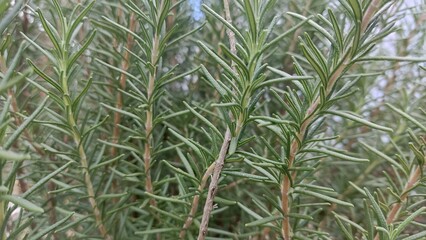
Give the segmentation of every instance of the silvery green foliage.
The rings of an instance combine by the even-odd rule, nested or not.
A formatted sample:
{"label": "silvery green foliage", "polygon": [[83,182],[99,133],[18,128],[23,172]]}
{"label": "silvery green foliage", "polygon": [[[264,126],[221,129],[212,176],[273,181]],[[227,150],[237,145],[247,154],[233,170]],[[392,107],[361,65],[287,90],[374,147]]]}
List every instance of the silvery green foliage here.
{"label": "silvery green foliage", "polygon": [[[0,189],[1,239],[194,239],[205,229],[208,239],[419,239],[425,238],[425,179],[423,174],[425,162],[426,132],[424,52],[416,51],[425,43],[420,28],[424,16],[425,6],[409,6],[402,3],[351,0],[331,1],[285,1],[263,0],[213,1],[142,0],[137,1],[39,1],[0,3],[1,60],[0,101],[0,166],[2,170]],[[214,198],[208,229],[200,227],[211,178],[225,145],[224,164]],[[406,16],[412,16],[412,28],[405,28]],[[227,3],[230,9],[230,16],[226,16]],[[400,44],[388,43],[392,38]]]}

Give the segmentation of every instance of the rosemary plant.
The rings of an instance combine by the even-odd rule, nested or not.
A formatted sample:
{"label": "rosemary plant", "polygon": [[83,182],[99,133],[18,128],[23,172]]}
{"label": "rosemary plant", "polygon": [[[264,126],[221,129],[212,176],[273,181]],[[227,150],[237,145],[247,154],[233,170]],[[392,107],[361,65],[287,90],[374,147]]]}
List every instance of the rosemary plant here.
{"label": "rosemary plant", "polygon": [[360,0],[323,1],[229,0],[218,1],[140,0],[110,1],[19,0],[0,2],[0,239],[259,239],[361,239],[372,240],[425,239],[426,190],[424,172],[426,156],[425,68],[424,33],[421,25],[426,15],[426,6],[402,1]]}

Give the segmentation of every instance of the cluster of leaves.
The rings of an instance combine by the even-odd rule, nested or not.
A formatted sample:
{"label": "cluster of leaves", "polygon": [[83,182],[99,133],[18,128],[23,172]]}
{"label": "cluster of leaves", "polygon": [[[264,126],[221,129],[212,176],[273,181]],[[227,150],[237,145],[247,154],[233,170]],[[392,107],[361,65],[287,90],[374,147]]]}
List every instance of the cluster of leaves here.
{"label": "cluster of leaves", "polygon": [[[306,0],[283,2],[272,0],[206,1],[202,8],[206,22],[194,22],[190,13],[191,6],[185,1],[168,0],[150,1],[89,1],[75,5],[73,1],[52,0],[39,2],[3,1],[0,6],[1,59],[0,102],[0,209],[1,239],[81,239],[86,238],[119,239],[266,239],[421,239],[425,237],[425,179],[423,173],[426,157],[426,113],[424,109],[424,69],[420,68],[411,88],[387,92],[387,99],[368,105],[368,90],[374,81],[399,68],[392,66],[383,74],[382,63],[408,61],[413,72],[424,59],[412,57],[376,57],[382,40],[394,31],[399,19],[390,15],[402,7],[379,1],[342,0],[338,3]],[[403,52],[407,55],[410,44],[406,43]]]}

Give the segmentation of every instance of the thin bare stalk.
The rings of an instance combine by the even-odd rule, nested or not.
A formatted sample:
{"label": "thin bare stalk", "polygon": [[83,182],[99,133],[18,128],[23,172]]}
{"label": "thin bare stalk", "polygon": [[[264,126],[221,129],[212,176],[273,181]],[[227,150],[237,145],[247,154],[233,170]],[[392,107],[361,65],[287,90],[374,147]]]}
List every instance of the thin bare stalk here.
{"label": "thin bare stalk", "polygon": [[[4,205],[4,201],[0,201],[0,223],[3,224],[5,219],[5,215],[4,210],[5,209]],[[2,233],[0,233],[1,234],[0,238],[1,236],[1,240],[5,240],[6,238],[6,231]]]}
{"label": "thin bare stalk", "polygon": [[213,206],[213,201],[216,194],[220,175],[223,167],[227,152],[228,151],[232,135],[230,130],[231,129],[227,128],[218,158],[217,158],[214,170],[210,184],[208,193],[206,201],[203,212],[202,221],[200,225],[199,231],[198,240],[204,240],[207,234],[209,219]]}
{"label": "thin bare stalk", "polygon": [[[226,32],[228,36],[230,47],[231,53],[233,54],[237,54],[236,43],[235,33],[229,29],[227,29]],[[229,4],[228,0],[225,0],[223,1],[224,5],[225,17],[228,23],[232,25],[232,20],[230,12]],[[233,65],[236,63],[232,62],[232,66]],[[235,69],[234,70],[235,72]]]}
{"label": "thin bare stalk", "polygon": [[[114,111],[114,123],[112,140],[114,144],[118,143],[120,132],[119,125],[121,121],[121,115],[118,111]],[[121,64],[121,70],[127,71],[129,67],[130,53],[125,50],[123,58]],[[123,101],[122,93],[120,91],[116,91],[116,109],[122,109]],[[135,14],[133,12],[130,14],[129,27],[130,32],[134,32],[136,28],[136,23]],[[127,76],[122,72],[120,76],[119,84],[119,88],[123,90],[126,88],[126,84]],[[132,48],[134,41],[133,37],[129,32],[127,36],[126,48],[130,50]],[[113,146],[111,148],[111,154],[113,157],[117,155],[117,148]]]}
{"label": "thin bare stalk", "polygon": [[[315,118],[317,109],[320,103],[320,97],[318,96],[310,106],[307,111],[304,119],[305,119],[300,127],[300,129],[296,136],[292,141],[290,147],[290,151],[288,161],[288,168],[290,168],[294,165],[295,158],[300,149],[299,142],[303,142],[305,134],[309,125],[310,125]],[[282,237],[286,240],[292,240],[292,232],[289,215],[290,213],[290,204],[291,182],[290,177],[284,174],[281,184],[281,205],[284,215],[282,222],[281,231]],[[338,67],[330,77],[328,83],[326,90],[326,94],[329,95],[338,79],[343,74],[345,70],[349,65],[350,61],[353,56],[349,54],[344,60],[342,64]],[[380,6],[380,0],[374,0],[369,6],[363,19],[362,26],[362,31],[364,31],[370,22],[371,18]],[[295,170],[291,175],[291,179],[294,181],[296,179],[297,173]]]}
{"label": "thin bare stalk", "polygon": [[194,196],[189,214],[180,232],[179,237],[180,239],[184,239],[187,230],[191,225],[198,208],[200,196],[203,191],[208,179],[212,173],[215,168],[215,166],[216,162],[213,162],[208,168],[204,174],[200,183],[197,190],[198,194]]}
{"label": "thin bare stalk", "polygon": [[361,29],[363,33],[366,29],[372,18],[377,11],[380,7],[381,3],[381,0],[373,0],[368,7],[368,8],[364,14],[362,21],[361,28]]}
{"label": "thin bare stalk", "polygon": [[[203,212],[202,220],[200,225],[199,230],[198,240],[204,240],[207,234],[208,230],[209,217],[212,211],[214,198],[218,189],[218,184],[220,175],[224,165],[225,158],[229,148],[232,136],[231,131],[228,126],[226,131],[219,155],[215,162],[216,162],[214,170],[210,184],[208,193]],[[231,30],[227,29],[227,33],[229,40],[231,53],[237,55],[236,45],[236,41],[235,34]],[[225,17],[228,22],[232,25],[232,20],[230,12],[229,4],[228,0],[224,0],[223,3],[224,3]],[[242,126],[242,113],[237,122],[236,132],[238,135],[241,130]],[[233,61],[231,64],[234,71],[236,71],[234,66],[235,64]]]}

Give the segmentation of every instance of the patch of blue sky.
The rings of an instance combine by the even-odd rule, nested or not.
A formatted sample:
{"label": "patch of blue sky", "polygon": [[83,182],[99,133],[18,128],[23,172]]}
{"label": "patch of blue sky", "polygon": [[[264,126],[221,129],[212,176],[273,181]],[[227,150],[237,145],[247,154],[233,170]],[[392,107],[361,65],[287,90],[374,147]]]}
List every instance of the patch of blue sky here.
{"label": "patch of blue sky", "polygon": [[195,21],[199,21],[203,19],[204,18],[204,14],[201,9],[202,0],[189,0],[189,3],[191,7],[192,11],[192,17]]}

